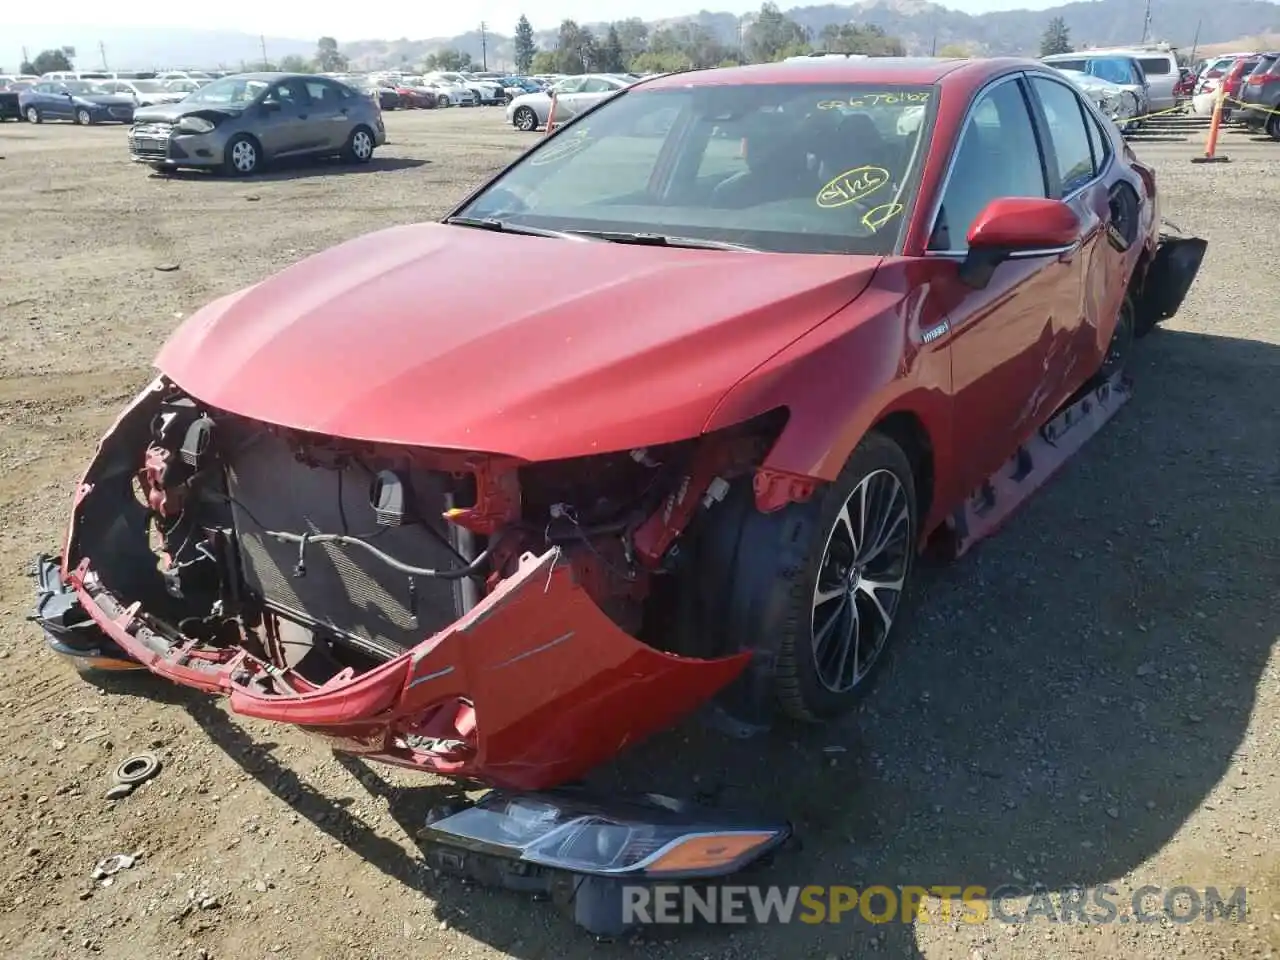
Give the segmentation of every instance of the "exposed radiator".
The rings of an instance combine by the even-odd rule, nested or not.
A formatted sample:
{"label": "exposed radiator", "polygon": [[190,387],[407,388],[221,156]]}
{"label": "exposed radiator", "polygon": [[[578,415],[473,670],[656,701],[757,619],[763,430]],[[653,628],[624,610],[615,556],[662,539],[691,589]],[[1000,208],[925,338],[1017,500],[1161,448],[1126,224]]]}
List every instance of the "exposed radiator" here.
{"label": "exposed radiator", "polygon": [[[458,566],[458,560],[420,524],[379,528],[369,498],[372,473],[360,464],[342,469],[310,466],[296,459],[284,438],[257,432],[238,444],[227,466],[227,479],[247,587],[280,614],[313,621],[388,659],[413,646],[459,617],[463,609],[461,582],[418,577],[411,590],[410,578],[359,548],[326,543],[306,546],[306,576],[294,577],[300,547],[265,536],[262,530],[359,535],[403,563],[422,568],[447,569]],[[425,470],[409,475],[419,512],[453,543],[447,524],[439,517],[445,507],[444,477]]]}

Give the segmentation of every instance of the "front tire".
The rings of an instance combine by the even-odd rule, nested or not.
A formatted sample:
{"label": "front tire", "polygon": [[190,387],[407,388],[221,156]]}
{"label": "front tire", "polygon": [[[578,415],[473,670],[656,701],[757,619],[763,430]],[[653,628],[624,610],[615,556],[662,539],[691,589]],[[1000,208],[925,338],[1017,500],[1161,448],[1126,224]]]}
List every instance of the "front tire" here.
{"label": "front tire", "polygon": [[788,717],[805,722],[820,722],[847,714],[859,704],[884,659],[902,597],[912,572],[919,520],[914,478],[908,455],[889,437],[871,432],[859,444],[838,477],[815,502],[789,509],[810,511],[813,522],[803,525],[809,532],[805,563],[800,575],[776,585],[787,592],[775,687],[779,707]]}
{"label": "front tire", "polygon": [[522,106],[515,111],[513,118],[513,125],[519,130],[525,132],[531,132],[536,131],[538,124],[538,119],[535,111],[531,108],[526,106]]}
{"label": "front tire", "polygon": [[94,122],[90,111],[84,108],[81,108],[76,111],[75,117],[77,125],[86,126],[90,125]]}
{"label": "front tire", "polygon": [[1266,122],[1265,131],[1273,140],[1280,141],[1280,115],[1272,113]]}
{"label": "front tire", "polygon": [[261,165],[261,149],[256,139],[246,134],[238,134],[226,145],[222,170],[229,176],[244,177],[250,176],[257,172]]}

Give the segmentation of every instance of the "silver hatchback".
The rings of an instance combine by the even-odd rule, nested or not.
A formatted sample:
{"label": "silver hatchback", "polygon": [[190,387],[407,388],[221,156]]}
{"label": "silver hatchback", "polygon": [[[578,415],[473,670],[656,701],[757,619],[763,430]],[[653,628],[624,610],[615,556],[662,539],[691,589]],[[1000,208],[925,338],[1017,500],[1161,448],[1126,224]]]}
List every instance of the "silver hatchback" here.
{"label": "silver hatchback", "polygon": [[178,102],[137,109],[129,136],[130,158],[162,171],[185,167],[217,169],[236,177],[257,173],[267,161],[292,157],[336,155],[356,164],[370,161],[376,148],[387,141],[379,103],[353,88],[330,78],[303,74],[253,73],[228,77],[209,83]]}

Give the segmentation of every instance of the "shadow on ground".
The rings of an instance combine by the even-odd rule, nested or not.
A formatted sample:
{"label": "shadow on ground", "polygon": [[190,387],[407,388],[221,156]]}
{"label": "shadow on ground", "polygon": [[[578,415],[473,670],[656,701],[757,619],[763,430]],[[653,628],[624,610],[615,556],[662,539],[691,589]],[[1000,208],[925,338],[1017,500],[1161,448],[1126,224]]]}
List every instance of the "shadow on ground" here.
{"label": "shadow on ground", "polygon": [[[397,157],[375,157],[365,164],[349,163],[333,158],[305,158],[276,161],[265,167],[261,172],[246,178],[235,178],[245,183],[268,182],[302,179],[311,177],[368,174],[418,168],[432,162],[425,159]],[[157,170],[151,174],[152,179],[163,180],[206,180],[223,177],[218,171],[179,169],[161,172]]]}
{"label": "shadow on ground", "polygon": [[[1274,348],[1261,343],[1159,330],[1144,342],[1135,365],[1136,396],[1111,425],[999,536],[949,568],[924,573],[891,661],[860,713],[838,728],[790,730],[743,742],[691,725],[642,745],[593,778],[601,787],[700,795],[726,805],[784,812],[793,819],[803,846],[780,855],[758,882],[785,885],[1045,886],[1051,890],[1113,882],[1156,854],[1220,781],[1247,728],[1259,678],[1280,624],[1273,593],[1280,578],[1275,450],[1280,449],[1280,392],[1262,410],[1246,385],[1280,370]],[[206,699],[180,697],[196,719],[237,763],[290,806],[388,876],[431,897],[452,927],[522,958],[636,955],[636,946],[600,947],[547,904],[489,912],[485,898],[520,898],[435,880],[395,841],[377,836],[313,791]],[[828,956],[845,954],[874,936],[884,957],[920,956],[912,927],[895,923],[873,926],[858,916],[841,924],[743,929],[662,930],[658,940],[678,936],[692,955]],[[395,789],[357,760],[342,760],[371,791],[388,796],[392,815],[412,837],[430,808],[450,795],[437,787]],[[1153,498],[1158,477],[1176,479],[1177,501]]]}

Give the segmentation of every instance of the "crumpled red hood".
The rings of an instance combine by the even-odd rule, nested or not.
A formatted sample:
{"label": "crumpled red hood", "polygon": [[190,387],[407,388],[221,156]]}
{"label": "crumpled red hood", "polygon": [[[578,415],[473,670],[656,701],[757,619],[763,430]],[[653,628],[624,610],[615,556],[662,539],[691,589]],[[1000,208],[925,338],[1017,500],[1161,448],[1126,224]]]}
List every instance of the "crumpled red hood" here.
{"label": "crumpled red hood", "polygon": [[248,289],[216,301],[190,317],[162,348],[155,365],[192,395],[215,407],[278,425],[360,440],[492,452],[539,460],[632,448],[696,436],[725,392],[764,361],[846,305],[865,289],[881,258],[764,254],[580,242],[501,234],[464,227],[429,224],[387,228],[310,257]]}

